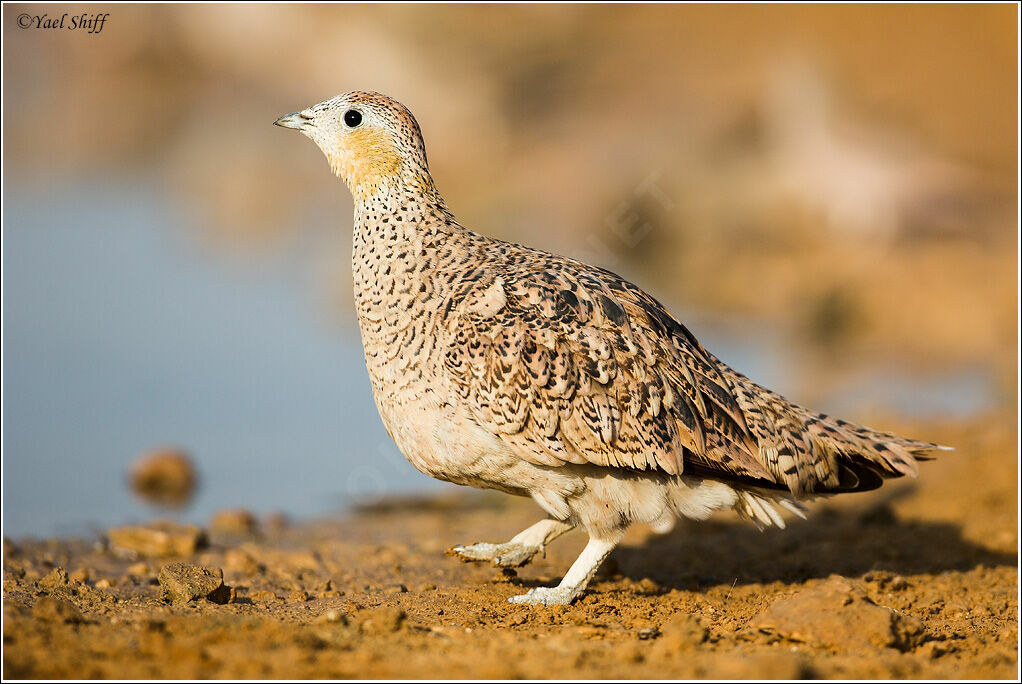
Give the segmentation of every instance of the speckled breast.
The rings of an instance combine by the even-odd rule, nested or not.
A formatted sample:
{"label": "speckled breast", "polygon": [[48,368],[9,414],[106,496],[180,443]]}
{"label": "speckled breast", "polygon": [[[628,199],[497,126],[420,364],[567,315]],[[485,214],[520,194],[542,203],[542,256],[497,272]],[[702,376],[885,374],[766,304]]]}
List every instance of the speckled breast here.
{"label": "speckled breast", "polygon": [[357,225],[354,238],[353,261],[354,296],[367,367],[376,403],[384,425],[404,455],[420,470],[432,476],[448,479],[453,465],[442,463],[450,456],[437,453],[433,433],[442,413],[445,379],[438,352],[443,342],[440,316],[449,299],[450,273],[441,268],[440,256],[416,229],[397,230],[389,222]]}

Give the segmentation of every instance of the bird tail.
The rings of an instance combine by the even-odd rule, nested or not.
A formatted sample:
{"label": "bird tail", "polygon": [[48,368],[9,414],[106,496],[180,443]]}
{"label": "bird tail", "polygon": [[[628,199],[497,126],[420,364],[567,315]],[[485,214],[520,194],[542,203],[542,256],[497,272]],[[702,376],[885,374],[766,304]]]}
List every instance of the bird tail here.
{"label": "bird tail", "polygon": [[745,415],[749,429],[758,443],[760,461],[798,500],[819,494],[865,491],[878,488],[886,478],[918,475],[918,461],[931,459],[930,451],[951,449],[929,442],[910,439],[859,425],[804,408],[728,369],[736,397]]}
{"label": "bird tail", "polygon": [[911,439],[860,425],[792,405],[792,409],[799,413],[809,440],[814,451],[830,457],[838,466],[836,483],[831,482],[816,491],[831,491],[835,493],[847,491],[864,491],[878,488],[884,479],[905,476],[916,477],[918,473],[918,461],[932,460],[931,451],[953,449],[935,443]]}

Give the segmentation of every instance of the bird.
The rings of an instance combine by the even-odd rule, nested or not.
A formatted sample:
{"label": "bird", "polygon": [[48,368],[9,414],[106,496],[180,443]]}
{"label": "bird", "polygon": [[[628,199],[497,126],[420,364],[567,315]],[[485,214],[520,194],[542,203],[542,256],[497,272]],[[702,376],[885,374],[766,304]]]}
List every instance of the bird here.
{"label": "bird", "polygon": [[947,447],[897,436],[804,408],[759,385],[718,359],[654,297],[616,273],[572,259],[474,232],[460,224],[433,183],[420,126],[408,108],[385,94],[354,90],[281,117],[274,124],[301,132],[315,143],[352,194],[354,205],[352,263],[354,301],[374,400],[386,430],[404,456],[417,470],[440,480],[532,498],[546,516],[505,543],[480,542],[451,547],[452,556],[507,567],[523,566],[565,532],[581,527],[589,536],[584,548],[556,586],[541,586],[507,599],[517,604],[566,605],[581,597],[600,566],[633,523],[644,523],[663,533],[679,519],[705,520],[716,511],[731,510],[760,527],[786,526],[778,508],[805,518],[805,503],[819,497],[876,489],[888,478],[918,475],[918,462]]}

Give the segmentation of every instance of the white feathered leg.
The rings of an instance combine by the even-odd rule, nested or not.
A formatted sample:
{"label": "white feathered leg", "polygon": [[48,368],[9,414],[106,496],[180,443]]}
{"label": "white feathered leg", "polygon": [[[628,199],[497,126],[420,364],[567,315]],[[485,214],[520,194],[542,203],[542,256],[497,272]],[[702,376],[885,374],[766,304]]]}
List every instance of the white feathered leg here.
{"label": "white feathered leg", "polygon": [[522,595],[514,596],[508,599],[511,603],[552,605],[557,604],[568,604],[581,595],[602,563],[623,537],[624,530],[618,530],[599,537],[592,536],[584,549],[556,587],[537,587]]}
{"label": "white feathered leg", "polygon": [[524,530],[507,542],[502,544],[482,543],[454,546],[450,552],[468,561],[491,561],[495,566],[508,567],[517,567],[527,564],[538,553],[545,552],[545,546],[563,534],[573,529],[574,525],[554,519],[544,519]]}

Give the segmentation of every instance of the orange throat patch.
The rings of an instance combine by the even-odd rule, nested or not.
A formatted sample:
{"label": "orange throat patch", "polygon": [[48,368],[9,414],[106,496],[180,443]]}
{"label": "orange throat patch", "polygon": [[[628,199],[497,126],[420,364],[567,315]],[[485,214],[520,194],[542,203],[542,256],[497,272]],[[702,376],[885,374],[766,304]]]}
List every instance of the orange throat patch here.
{"label": "orange throat patch", "polygon": [[344,180],[354,196],[361,199],[373,195],[381,185],[397,177],[401,169],[401,157],[389,133],[373,128],[364,128],[352,132],[346,136],[346,144],[328,157],[333,172]]}

